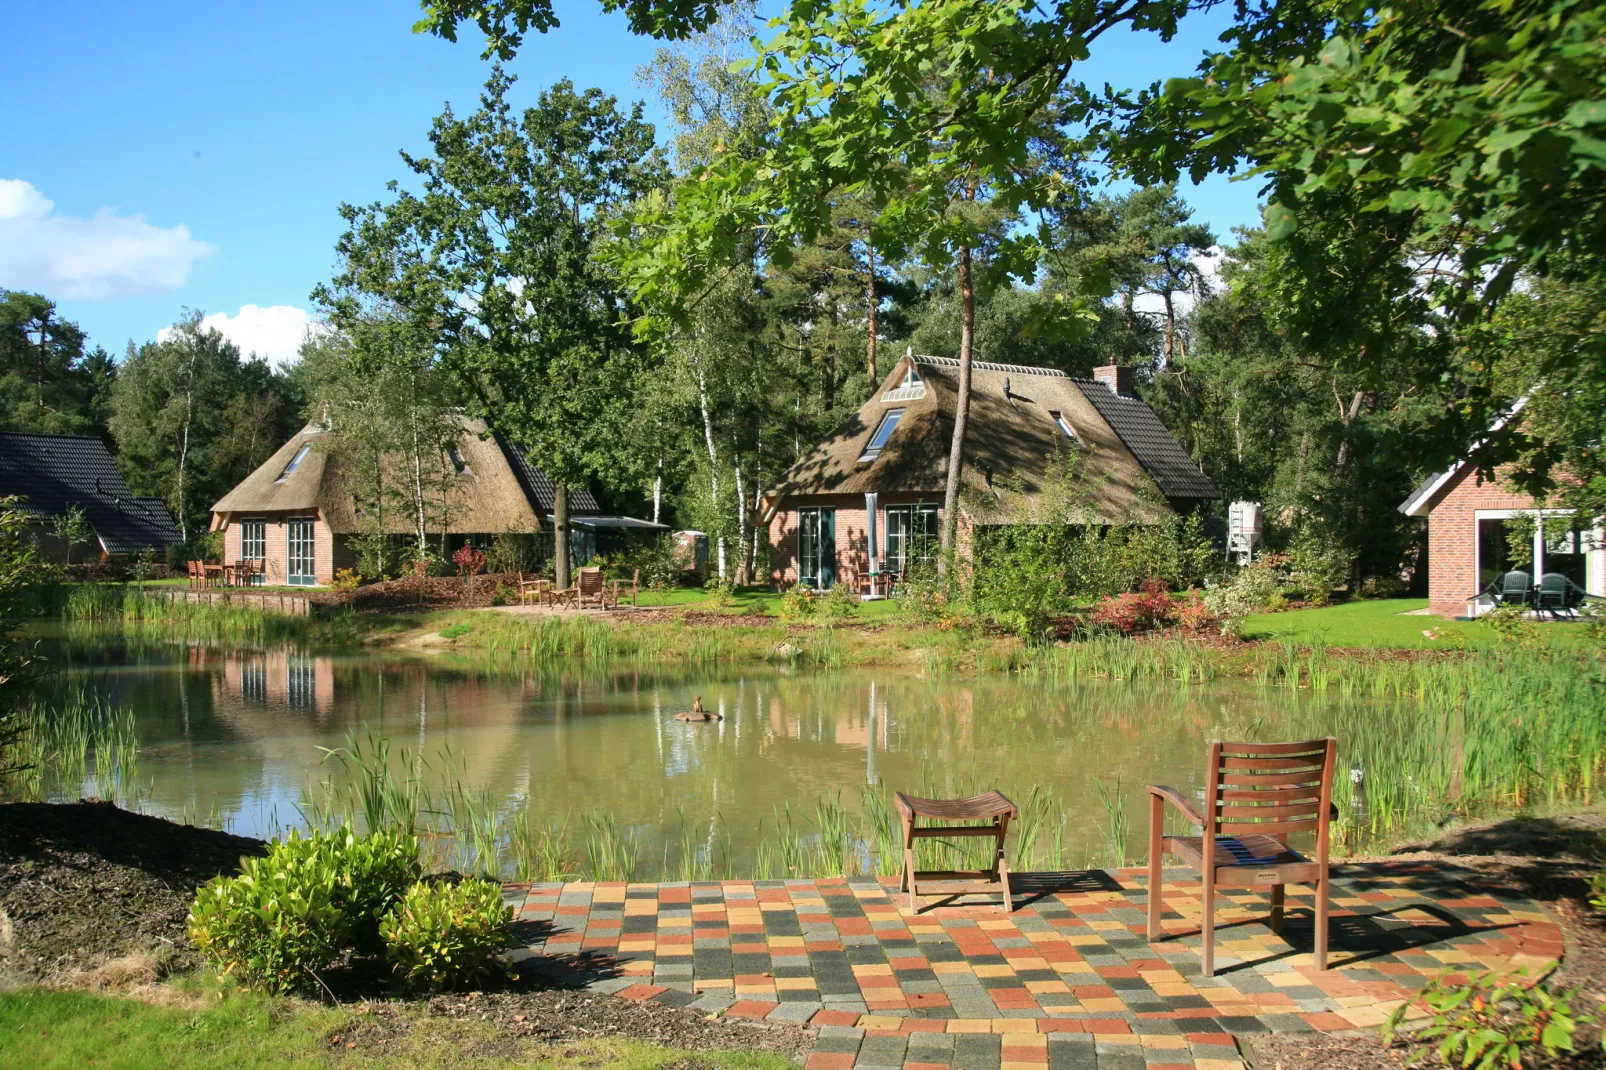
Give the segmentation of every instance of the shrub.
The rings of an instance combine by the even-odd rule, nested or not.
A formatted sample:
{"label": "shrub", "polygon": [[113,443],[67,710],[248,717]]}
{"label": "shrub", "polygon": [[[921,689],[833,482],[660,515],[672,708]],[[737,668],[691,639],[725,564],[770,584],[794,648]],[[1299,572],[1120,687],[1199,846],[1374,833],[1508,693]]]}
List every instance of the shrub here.
{"label": "shrub", "polygon": [[782,619],[793,620],[807,619],[815,613],[817,608],[814,600],[812,587],[804,583],[797,583],[788,588],[783,595],[778,613]]}
{"label": "shrub", "polygon": [[466,543],[452,554],[452,560],[457,567],[459,578],[471,579],[484,571],[487,563],[487,554],[483,551],[476,548],[471,544]]}
{"label": "shrub", "polygon": [[655,591],[671,590],[678,586],[682,575],[682,569],[673,552],[673,544],[668,536],[664,536],[645,551],[634,566],[640,569],[642,586]]}
{"label": "shrub", "polygon": [[1409,594],[1411,584],[1397,577],[1371,576],[1362,582],[1359,592],[1360,597],[1374,599],[1387,599],[1402,598]]}
{"label": "shrub", "polygon": [[415,883],[384,917],[379,926],[388,958],[396,972],[411,986],[435,989],[463,987],[491,973],[497,955],[507,944],[506,926],[512,921],[512,910],[503,903],[501,886],[488,880],[465,880],[457,884]]}
{"label": "shrub", "polygon": [[354,590],[362,583],[362,576],[352,569],[341,569],[336,572],[331,584],[332,589],[338,591],[349,591]]}
{"label": "shrub", "polygon": [[417,839],[407,833],[383,831],[359,837],[348,825],[329,832],[315,831],[305,838],[295,832],[271,845],[266,857],[242,859],[239,876],[215,878],[199,890],[188,919],[189,936],[201,953],[230,973],[275,991],[312,987],[317,972],[334,962],[347,947],[366,953],[379,952],[379,921],[420,873]]}
{"label": "shrub", "polygon": [[1289,560],[1290,578],[1304,592],[1305,601],[1313,605],[1325,605],[1331,598],[1331,593],[1348,582],[1355,555],[1321,532],[1316,523],[1307,523],[1299,528],[1289,545]]}
{"label": "shrub", "polygon": [[215,878],[199,889],[187,919],[187,932],[194,946],[228,976],[277,992],[315,988],[316,974],[333,963],[345,948],[350,929],[335,861],[326,854],[293,853],[276,857],[272,851],[267,858],[242,858],[239,876]]}
{"label": "shrub", "polygon": [[1093,616],[1095,623],[1127,635],[1163,626],[1175,620],[1176,604],[1162,583],[1154,578],[1146,582],[1142,593],[1125,593],[1104,598],[1096,606]]}
{"label": "shrub", "polygon": [[857,614],[861,604],[857,592],[848,586],[840,583],[832,587],[820,601],[820,607],[825,618],[833,623],[848,619]]}
{"label": "shrub", "polygon": [[1183,598],[1175,600],[1175,617],[1178,625],[1190,632],[1200,634],[1219,629],[1221,621],[1205,602],[1200,591],[1189,591]]}
{"label": "shrub", "polygon": [[1526,617],[1527,609],[1520,605],[1508,603],[1496,606],[1478,615],[1477,622],[1492,629],[1505,641],[1518,645],[1526,645],[1538,640],[1538,625]]}
{"label": "shrub", "polygon": [[537,558],[531,535],[519,532],[501,532],[492,537],[485,568],[489,573],[502,574],[528,572],[534,570]]}
{"label": "shrub", "polygon": [[1541,1049],[1550,1058],[1573,1050],[1573,1037],[1579,1024],[1597,1021],[1598,1015],[1571,1009],[1581,989],[1555,990],[1542,985],[1525,985],[1520,969],[1517,976],[1499,979],[1490,973],[1473,974],[1463,985],[1450,982],[1447,975],[1434,979],[1411,1000],[1398,1006],[1384,1025],[1384,1039],[1392,1044],[1412,1004],[1420,1004],[1432,1018],[1413,1038],[1429,1043],[1438,1042],[1436,1054],[1443,1064],[1484,1069],[1533,1066]]}
{"label": "shrub", "polygon": [[440,630],[438,634],[443,638],[453,640],[472,633],[474,627],[461,623],[450,625]]}
{"label": "shrub", "polygon": [[515,604],[519,602],[519,593],[511,586],[502,582],[498,582],[492,595],[491,604],[497,606]]}
{"label": "shrub", "polygon": [[722,579],[712,575],[704,584],[704,588],[708,595],[707,603],[708,608],[716,610],[727,610],[733,608],[736,604],[735,584],[731,581]]}

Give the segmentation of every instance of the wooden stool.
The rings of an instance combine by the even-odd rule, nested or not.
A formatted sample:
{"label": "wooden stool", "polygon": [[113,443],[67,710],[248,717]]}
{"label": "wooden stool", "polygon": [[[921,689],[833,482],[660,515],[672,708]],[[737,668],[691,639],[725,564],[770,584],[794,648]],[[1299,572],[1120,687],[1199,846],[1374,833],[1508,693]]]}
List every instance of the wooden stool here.
{"label": "wooden stool", "polygon": [[[910,912],[919,913],[917,882],[922,879],[930,881],[947,881],[987,878],[956,887],[945,887],[935,894],[946,896],[1000,893],[1005,912],[1013,912],[1013,902],[1009,888],[1007,863],[1004,856],[1004,843],[1009,822],[1019,814],[1014,804],[1000,792],[991,791],[982,795],[956,800],[934,800],[908,796],[901,792],[895,793],[894,800],[902,819],[904,838],[904,862],[900,890],[908,890]],[[923,838],[994,837],[995,843],[992,867],[980,870],[918,871],[915,867],[915,840]],[[972,824],[938,827],[916,827],[916,817],[939,822],[968,822]]]}

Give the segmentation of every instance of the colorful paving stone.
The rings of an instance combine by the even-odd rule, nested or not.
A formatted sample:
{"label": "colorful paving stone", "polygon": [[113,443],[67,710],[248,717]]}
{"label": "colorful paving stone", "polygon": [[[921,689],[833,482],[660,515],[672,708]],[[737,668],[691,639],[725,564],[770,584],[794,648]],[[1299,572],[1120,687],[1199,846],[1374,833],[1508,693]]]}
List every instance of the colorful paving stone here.
{"label": "colorful paving stone", "polygon": [[1163,890],[1167,939],[1151,946],[1144,937],[1148,884],[1142,870],[1016,875],[1017,911],[1007,915],[992,906],[947,905],[911,916],[893,881],[872,878],[673,884],[578,883],[507,888],[529,940],[524,965],[566,983],[751,1019],[807,1025],[819,1031],[810,1067],[947,1067],[965,1070],[1184,1066],[1213,1070],[1241,1066],[1233,1036],[1251,1032],[1343,1029],[1376,1025],[1433,974],[1491,969],[1541,971],[1562,955],[1562,933],[1540,906],[1465,871],[1421,862],[1335,867],[1329,971],[1314,969],[1309,889],[1290,886],[1284,937],[1269,931],[1264,895],[1233,890],[1217,900],[1217,977],[1202,978],[1198,956],[1199,880],[1189,871],[1167,871]]}

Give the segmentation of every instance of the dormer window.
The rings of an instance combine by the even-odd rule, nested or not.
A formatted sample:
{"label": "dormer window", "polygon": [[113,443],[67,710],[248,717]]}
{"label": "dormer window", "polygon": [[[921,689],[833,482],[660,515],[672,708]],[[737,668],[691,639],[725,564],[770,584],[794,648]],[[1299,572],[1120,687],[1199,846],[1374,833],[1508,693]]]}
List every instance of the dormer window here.
{"label": "dormer window", "polygon": [[859,463],[871,462],[877,458],[901,420],[906,410],[899,408],[886,412],[867,445],[863,454],[859,459]]}
{"label": "dormer window", "polygon": [[447,454],[454,468],[455,474],[459,476],[471,475],[472,471],[466,461],[462,456],[456,444],[449,444],[447,448]]}
{"label": "dormer window", "polygon": [[1081,446],[1081,441],[1068,420],[1060,411],[1050,411],[1050,415],[1063,435],[1072,445]]}
{"label": "dormer window", "polygon": [[305,443],[300,446],[276,481],[281,484],[295,471],[310,449],[310,443]]}
{"label": "dormer window", "polygon": [[898,385],[882,393],[880,399],[883,403],[918,400],[924,397],[924,385],[915,370],[912,360],[906,367],[905,373]]}

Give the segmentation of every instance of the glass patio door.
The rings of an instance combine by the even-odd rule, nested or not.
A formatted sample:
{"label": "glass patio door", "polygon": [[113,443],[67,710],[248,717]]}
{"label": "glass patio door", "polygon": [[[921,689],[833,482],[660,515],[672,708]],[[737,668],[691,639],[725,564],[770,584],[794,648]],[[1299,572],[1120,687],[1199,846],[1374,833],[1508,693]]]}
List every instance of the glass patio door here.
{"label": "glass patio door", "polygon": [[799,581],[816,590],[828,590],[834,586],[836,549],[835,542],[835,510],[828,508],[807,508],[799,510]]}
{"label": "glass patio door", "polygon": [[287,528],[288,556],[287,565],[287,581],[289,585],[311,586],[315,584],[315,547],[314,522],[310,517],[288,520]]}

